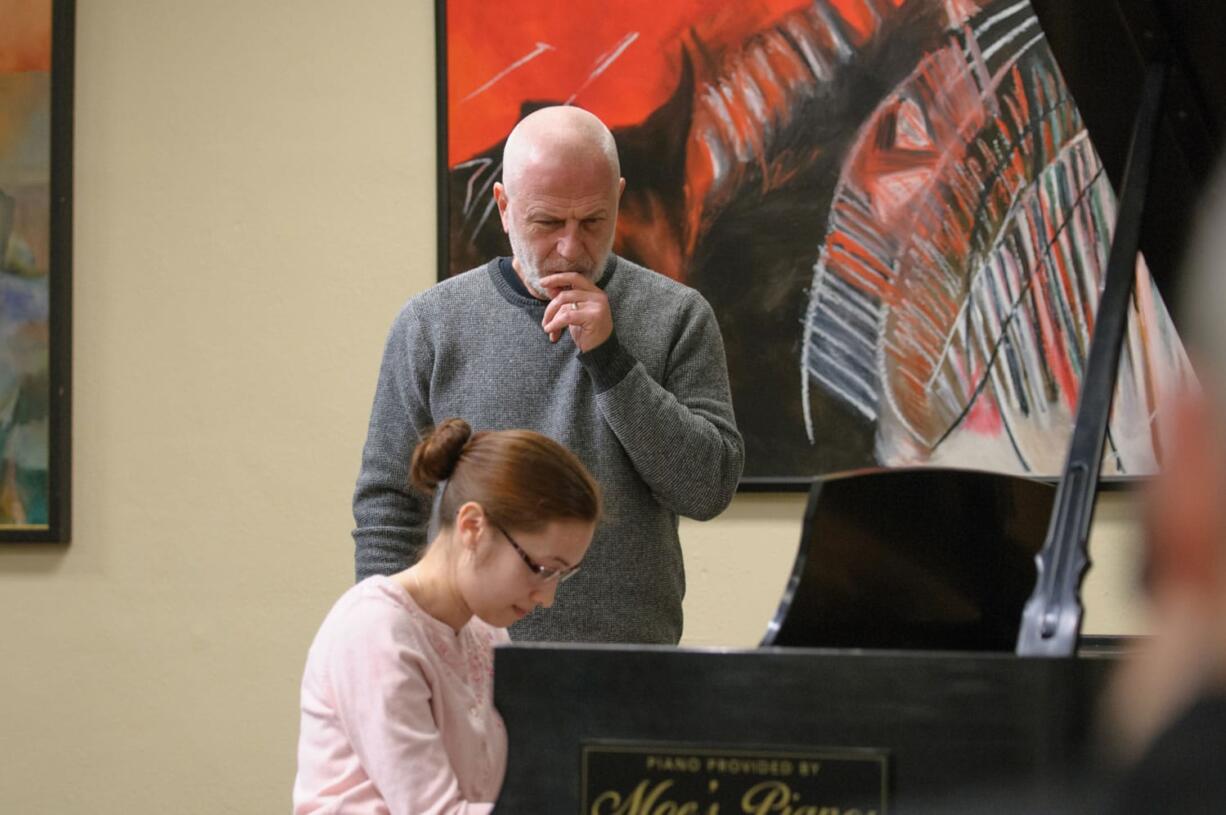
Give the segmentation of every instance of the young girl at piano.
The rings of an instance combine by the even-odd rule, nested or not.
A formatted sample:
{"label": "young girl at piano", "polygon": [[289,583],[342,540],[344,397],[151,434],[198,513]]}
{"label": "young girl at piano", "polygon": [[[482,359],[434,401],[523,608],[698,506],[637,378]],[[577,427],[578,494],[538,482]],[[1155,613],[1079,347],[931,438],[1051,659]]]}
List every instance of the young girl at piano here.
{"label": "young girl at piano", "polygon": [[601,506],[597,484],[578,459],[561,445],[533,431],[473,432],[465,421],[449,418],[423,439],[414,451],[410,471],[413,485],[434,500],[438,531],[418,563],[395,575],[370,577],[348,590],[328,613],[309,651],[302,683],[298,771],[293,790],[294,813],[487,813],[501,785],[506,759],[506,733],[492,702],[492,646],[509,641],[505,627],[539,606],[551,606],[558,584],[576,571],[590,543]]}

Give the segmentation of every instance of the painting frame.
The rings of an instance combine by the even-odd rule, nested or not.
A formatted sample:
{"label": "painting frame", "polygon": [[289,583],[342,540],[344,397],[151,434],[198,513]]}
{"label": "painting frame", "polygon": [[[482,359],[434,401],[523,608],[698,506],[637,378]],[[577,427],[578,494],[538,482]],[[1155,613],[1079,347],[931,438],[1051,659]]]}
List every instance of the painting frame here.
{"label": "painting frame", "polygon": [[0,543],[68,543],[71,538],[72,449],[71,440],[72,416],[72,270],[74,86],[75,54],[75,0],[51,0],[50,108],[49,143],[49,239],[47,249],[48,305],[48,350],[46,523],[0,524]]}

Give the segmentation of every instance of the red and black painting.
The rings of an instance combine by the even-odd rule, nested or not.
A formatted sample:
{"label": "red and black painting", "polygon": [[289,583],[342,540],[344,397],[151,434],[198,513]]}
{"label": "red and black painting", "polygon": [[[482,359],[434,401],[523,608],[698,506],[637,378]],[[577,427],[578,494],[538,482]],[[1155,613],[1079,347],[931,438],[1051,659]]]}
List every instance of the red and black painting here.
{"label": "red and black painting", "polygon": [[[1044,475],[1058,474],[1063,463],[1114,222],[1115,197],[1027,0],[685,0],[621,3],[448,0],[440,6],[446,172],[441,191],[443,277],[510,252],[491,198],[506,134],[523,115],[545,104],[574,104],[595,112],[614,130],[626,183],[614,251],[701,291],[715,309],[724,335],[738,424],[747,442],[746,480],[769,483],[864,467],[938,464]],[[1140,263],[1103,472],[1146,475],[1156,467],[1164,394],[1187,374],[1187,360],[1157,292]]]}

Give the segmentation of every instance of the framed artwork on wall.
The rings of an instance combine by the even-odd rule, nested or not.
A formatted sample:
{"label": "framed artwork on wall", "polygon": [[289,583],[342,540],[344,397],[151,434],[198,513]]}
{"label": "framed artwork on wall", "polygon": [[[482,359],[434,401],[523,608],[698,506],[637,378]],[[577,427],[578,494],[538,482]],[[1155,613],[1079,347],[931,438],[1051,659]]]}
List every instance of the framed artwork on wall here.
{"label": "framed artwork on wall", "polygon": [[[737,419],[747,445],[743,488],[804,488],[814,476],[872,467],[953,466],[1054,478],[1062,471],[1114,222],[1115,195],[1028,0],[702,0],[544,3],[525,1],[438,0],[439,279],[510,252],[490,192],[500,175],[501,145],[518,119],[542,104],[575,104],[598,114],[614,131],[626,183],[615,245],[616,253],[698,289],[713,306],[723,331]],[[1102,474],[1115,478],[1154,472],[1164,396],[1188,375],[1188,360],[1156,287],[1140,263]]]}
{"label": "framed artwork on wall", "polygon": [[0,0],[0,542],[68,542],[70,535],[71,460],[71,359],[72,173],[74,3],[70,0]]}

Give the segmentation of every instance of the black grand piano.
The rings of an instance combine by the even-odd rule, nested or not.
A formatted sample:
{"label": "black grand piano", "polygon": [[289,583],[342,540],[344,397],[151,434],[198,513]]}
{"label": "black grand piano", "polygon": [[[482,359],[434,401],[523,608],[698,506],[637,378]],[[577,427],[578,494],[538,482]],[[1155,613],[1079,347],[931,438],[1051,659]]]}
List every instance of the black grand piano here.
{"label": "black grand piano", "polygon": [[1097,699],[1121,644],[1082,641],[1079,593],[1111,399],[1138,248],[1168,302],[1177,300],[1179,262],[1197,196],[1218,152],[1226,103],[1223,18],[1210,5],[1163,0],[1032,1],[1121,201],[1064,476],[1055,483],[977,472],[927,469],[857,473],[816,481],[811,489],[795,568],[760,647],[749,650],[519,644],[498,649],[495,698],[509,731],[509,765],[496,812],[643,815],[838,815],[943,811],[934,803],[975,789],[1028,790],[1064,785],[1090,752]]}

